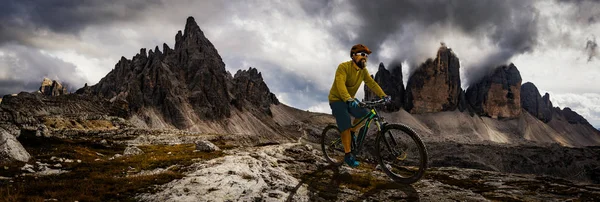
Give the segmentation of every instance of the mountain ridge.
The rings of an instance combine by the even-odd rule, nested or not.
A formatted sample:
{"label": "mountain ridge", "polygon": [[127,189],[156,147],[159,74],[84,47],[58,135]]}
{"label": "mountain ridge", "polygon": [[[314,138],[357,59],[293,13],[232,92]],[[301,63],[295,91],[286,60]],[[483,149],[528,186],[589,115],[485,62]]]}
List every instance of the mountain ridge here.
{"label": "mountain ridge", "polygon": [[[162,53],[157,47],[148,51],[143,48],[130,60],[122,57],[111,71],[95,85],[82,87],[76,91],[76,95],[97,97],[107,100],[103,107],[113,110],[103,115],[121,117],[130,121],[133,126],[141,128],[176,129],[210,133],[257,134],[262,137],[278,136],[282,133],[289,135],[293,133],[286,128],[291,124],[299,125],[293,120],[313,115],[294,108],[281,104],[265,83],[260,72],[251,66],[246,70],[239,70],[233,75],[225,70],[225,65],[213,44],[206,38],[192,16],[186,22],[184,31],[178,31],[175,37],[175,49],[164,44]],[[389,113],[409,111],[412,117],[407,120],[393,119],[399,122],[415,122],[412,126],[424,133],[433,135],[445,131],[455,131],[455,136],[473,136],[479,141],[513,142],[517,140],[550,140],[569,146],[600,144],[592,135],[597,132],[585,119],[569,108],[552,108],[548,93],[541,97],[534,84],[525,83],[522,87],[520,73],[514,64],[498,66],[471,88],[465,89],[460,88],[459,59],[451,49],[441,45],[434,59],[429,59],[419,67],[417,76],[411,75],[405,91],[401,81],[402,69],[400,65],[390,72],[381,63],[375,79],[388,94],[401,95],[393,101],[395,106],[383,109]],[[462,127],[436,121],[429,112],[458,111],[454,116],[463,117],[460,113],[465,112],[471,117],[462,120],[472,123],[473,129],[454,130]],[[36,112],[27,112],[27,108],[19,108],[15,114],[7,104],[4,117],[15,117],[23,114],[48,115],[43,106]],[[41,124],[39,120],[30,119],[26,122],[18,122],[19,126]],[[541,109],[542,105],[553,113],[537,113],[534,109]],[[585,133],[581,138],[569,136],[571,131]],[[513,121],[513,125],[500,126],[505,119],[508,124],[511,119],[531,121]],[[553,137],[540,137],[530,131],[546,133]],[[529,115],[523,116],[523,110],[542,123],[532,122]],[[48,105],[53,99],[45,98],[39,105]],[[525,123],[531,123],[533,128],[518,126]],[[585,136],[590,136],[592,141],[584,144]],[[445,88],[436,88],[435,83],[443,83]],[[59,110],[49,114],[59,115],[64,112]],[[418,122],[415,117],[429,117]],[[41,99],[34,96],[24,96],[28,99]],[[554,138],[563,133],[564,138]],[[439,114],[442,120],[447,115]],[[443,138],[434,138],[431,140],[443,140]],[[335,123],[328,119],[327,124]],[[434,91],[426,89],[439,89]]]}
{"label": "mountain ridge", "polygon": [[178,31],[175,37],[175,48],[172,49],[163,43],[163,52],[156,48],[147,52],[144,48],[130,60],[124,57],[116,64],[114,69],[110,72],[95,85],[79,89],[78,92],[97,95],[112,100],[122,100],[127,102],[131,116],[147,127],[167,127],[172,126],[179,129],[197,129],[196,123],[206,120],[211,121],[217,121],[235,117],[234,113],[241,111],[251,111],[255,115],[262,117],[268,117],[272,115],[269,108],[270,104],[280,104],[275,95],[271,93],[264,82],[261,74],[256,69],[251,67],[247,70],[240,70],[233,76],[225,70],[225,64],[214,45],[206,38],[192,16],[186,22],[184,32]]}

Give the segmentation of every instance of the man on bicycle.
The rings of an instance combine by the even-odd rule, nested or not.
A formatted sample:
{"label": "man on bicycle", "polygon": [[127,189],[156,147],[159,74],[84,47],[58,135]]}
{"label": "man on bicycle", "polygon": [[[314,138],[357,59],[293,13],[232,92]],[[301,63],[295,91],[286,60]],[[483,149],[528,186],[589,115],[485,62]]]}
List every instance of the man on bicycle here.
{"label": "man on bicycle", "polygon": [[359,163],[354,155],[351,151],[351,131],[356,129],[351,128],[351,114],[355,119],[355,123],[369,112],[366,109],[358,107],[358,100],[354,96],[364,80],[366,85],[380,97],[388,101],[392,99],[385,94],[379,85],[372,78],[366,68],[367,60],[368,56],[371,52],[368,47],[361,44],[356,44],[351,48],[350,55],[352,60],[339,64],[335,74],[335,78],[328,97],[333,116],[336,118],[337,125],[341,133],[341,138],[344,148],[345,156],[344,161],[351,167],[357,167]]}

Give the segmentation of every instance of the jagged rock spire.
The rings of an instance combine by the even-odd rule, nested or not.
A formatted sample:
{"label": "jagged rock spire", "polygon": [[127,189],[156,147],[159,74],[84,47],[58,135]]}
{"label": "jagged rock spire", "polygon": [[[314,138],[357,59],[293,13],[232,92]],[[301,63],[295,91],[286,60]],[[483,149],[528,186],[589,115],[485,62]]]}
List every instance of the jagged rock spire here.
{"label": "jagged rock spire", "polygon": [[424,113],[455,110],[458,106],[459,99],[460,95],[461,85],[459,70],[460,66],[459,60],[451,49],[443,44],[438,50],[436,59],[428,59],[425,63],[421,64],[415,72],[409,78],[406,89],[406,100],[404,107],[409,113]]}
{"label": "jagged rock spire", "polygon": [[269,105],[279,103],[264,82],[260,73],[255,68],[251,68],[241,76],[236,75],[235,79],[226,71],[224,62],[214,46],[205,36],[193,17],[189,17],[186,22],[184,32],[178,31],[175,37],[175,48],[172,49],[164,43],[162,53],[157,46],[146,54],[146,49],[142,48],[139,53],[130,60],[123,58],[116,64],[114,69],[110,72],[97,84],[88,88],[81,90],[82,93],[89,92],[114,100],[123,100],[127,102],[131,113],[139,115],[151,125],[165,122],[181,129],[191,128],[199,120],[221,120],[230,116],[234,106],[241,110],[253,110],[257,116],[271,114]]}

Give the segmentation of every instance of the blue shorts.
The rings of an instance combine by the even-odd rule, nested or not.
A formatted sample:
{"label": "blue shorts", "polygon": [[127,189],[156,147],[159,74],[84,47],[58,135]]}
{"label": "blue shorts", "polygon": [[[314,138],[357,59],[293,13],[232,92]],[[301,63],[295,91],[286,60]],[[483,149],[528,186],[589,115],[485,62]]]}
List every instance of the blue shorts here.
{"label": "blue shorts", "polygon": [[330,106],[332,110],[332,114],[336,119],[337,124],[340,131],[341,132],[342,132],[352,127],[351,119],[350,115],[351,115],[356,118],[361,118],[365,116],[369,113],[367,109],[356,107],[358,108],[351,107],[345,102],[339,101],[335,101],[337,102],[332,102],[331,101]]}

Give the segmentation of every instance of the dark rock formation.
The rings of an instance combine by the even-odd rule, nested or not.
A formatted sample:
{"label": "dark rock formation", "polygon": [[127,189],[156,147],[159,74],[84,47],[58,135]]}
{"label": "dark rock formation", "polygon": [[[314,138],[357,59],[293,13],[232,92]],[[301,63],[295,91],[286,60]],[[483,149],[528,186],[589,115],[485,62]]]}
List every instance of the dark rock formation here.
{"label": "dark rock formation", "polygon": [[250,67],[248,70],[238,70],[233,79],[233,86],[230,90],[233,94],[231,103],[240,110],[244,108],[248,108],[247,105],[251,106],[258,107],[259,111],[271,115],[270,106],[272,104],[279,104],[278,100],[273,93],[272,94],[264,81],[263,82],[262,74],[255,68]]}
{"label": "dark rock formation", "polygon": [[[378,96],[371,90],[365,85],[363,89],[364,89],[365,96],[364,94],[364,100],[365,100],[369,101],[378,99]],[[377,82],[372,74],[370,75],[380,86],[379,82]],[[382,65],[383,64],[380,64],[380,69]],[[376,72],[379,73],[379,72],[380,71]]]}
{"label": "dark rock formation", "polygon": [[556,107],[555,109],[554,107],[554,112],[561,116],[565,118],[565,120],[572,124],[579,124],[590,125],[588,121],[583,117],[576,112],[571,110],[569,107],[565,107],[564,109],[560,110],[560,108]]}
{"label": "dark rock formation", "polygon": [[53,81],[47,78],[44,78],[39,89],[40,93],[47,96],[57,96],[67,94],[67,88],[60,84],[58,81],[54,80]]}
{"label": "dark rock formation", "polygon": [[406,101],[403,106],[409,113],[424,113],[446,111],[452,111],[457,108],[460,94],[461,84],[459,70],[460,67],[459,60],[451,50],[442,44],[437,53],[437,57],[433,60],[429,59],[418,68],[408,80],[406,91]]}
{"label": "dark rock formation", "polygon": [[589,123],[585,118],[574,111],[567,107],[561,110],[560,108],[554,107],[550,100],[550,96],[547,92],[542,98],[540,95],[537,88],[533,83],[527,82],[521,86],[521,106],[528,112],[546,123],[550,122],[554,117],[558,117],[559,120],[564,120],[571,124],[577,124],[588,125],[589,127],[593,127]]}
{"label": "dark rock formation", "polygon": [[468,111],[472,117],[474,114],[474,110],[470,105],[467,99],[466,95],[466,91],[461,88],[460,91],[459,99],[458,108],[460,112]]}
{"label": "dark rock formation", "polygon": [[549,99],[549,95],[547,92],[542,99],[537,88],[532,82],[526,82],[521,87],[521,107],[534,116],[546,123],[552,119],[552,104]]}
{"label": "dark rock formation", "polygon": [[519,116],[521,112],[521,104],[520,97],[521,83],[522,79],[518,70],[514,64],[509,64],[511,65],[497,67],[492,74],[484,77],[480,82],[473,84],[467,89],[466,96],[469,103],[479,115],[489,116],[495,118],[514,118]]}
{"label": "dark rock formation", "polygon": [[[401,64],[395,65],[391,71],[391,72],[386,69],[382,62],[379,67],[374,79],[382,89],[387,95],[392,97],[392,104],[386,105],[384,111],[392,112],[397,111],[402,108],[403,103],[404,99],[404,88],[402,72],[402,68]],[[365,100],[373,100],[379,98],[366,86],[364,87],[365,93]]]}
{"label": "dark rock formation", "polygon": [[[148,122],[152,118],[156,118],[155,113],[162,120],[180,129],[185,129],[193,125],[196,120],[219,120],[230,116],[232,104],[239,108],[260,108],[263,114],[270,114],[268,105],[279,103],[274,95],[270,93],[260,74],[255,69],[249,73],[241,73],[236,81],[225,69],[225,65],[214,46],[203,34],[193,17],[188,17],[184,32],[179,31],[175,37],[175,50],[164,44],[162,53],[157,47],[146,54],[146,50],[142,49],[131,61],[122,57],[113,70],[104,77],[98,84],[91,86],[88,91],[85,87],[78,90],[78,94],[89,91],[93,94],[102,96],[112,101],[121,100],[127,102],[130,111],[139,115]],[[153,112],[151,116],[147,114]],[[246,99],[250,101],[241,101]]]}
{"label": "dark rock formation", "polygon": [[550,100],[550,95],[547,93],[546,92],[542,98],[543,105],[543,109],[544,108],[548,109],[550,111],[548,116],[549,116],[548,121],[550,121],[552,116],[551,115],[553,107],[553,105],[551,101]]}
{"label": "dark rock formation", "polygon": [[84,87],[80,89],[76,90],[75,94],[82,94],[89,95],[93,92],[91,92],[91,87],[87,85],[89,84],[85,83]]}

